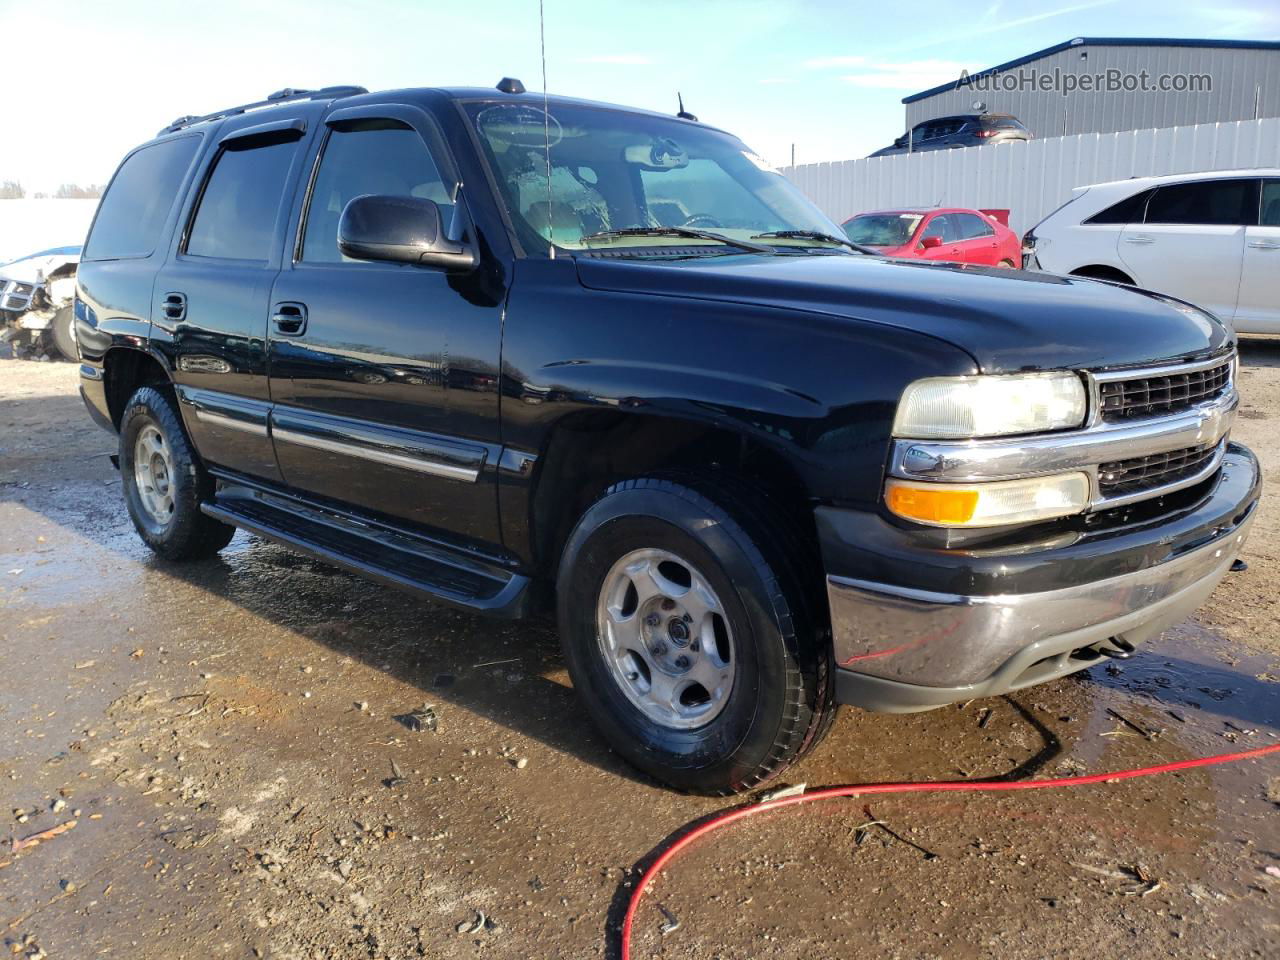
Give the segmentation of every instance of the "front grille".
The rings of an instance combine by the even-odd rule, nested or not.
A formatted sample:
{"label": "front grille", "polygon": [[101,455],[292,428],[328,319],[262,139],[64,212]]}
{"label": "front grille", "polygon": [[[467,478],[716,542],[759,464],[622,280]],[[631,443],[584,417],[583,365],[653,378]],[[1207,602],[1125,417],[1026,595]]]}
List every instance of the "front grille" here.
{"label": "front grille", "polygon": [[1212,367],[1191,372],[1169,372],[1154,376],[1099,382],[1099,394],[1102,420],[1112,422],[1179,412],[1200,402],[1218,397],[1228,389],[1230,381],[1231,361],[1228,359]]}
{"label": "front grille", "polygon": [[22,313],[28,309],[31,297],[31,286],[14,282],[0,281],[0,309]]}
{"label": "front grille", "polygon": [[1154,455],[1099,464],[1099,486],[1104,498],[1117,497],[1156,489],[1193,476],[1206,467],[1218,452],[1221,443],[1185,448]]}

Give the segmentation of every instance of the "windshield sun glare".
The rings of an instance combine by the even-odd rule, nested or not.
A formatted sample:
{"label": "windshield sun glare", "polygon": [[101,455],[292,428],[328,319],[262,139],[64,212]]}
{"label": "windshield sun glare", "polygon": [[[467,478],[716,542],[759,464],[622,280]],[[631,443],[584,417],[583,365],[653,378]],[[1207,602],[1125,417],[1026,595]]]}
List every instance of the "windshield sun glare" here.
{"label": "windshield sun glare", "polygon": [[[524,248],[535,253],[551,244],[568,249],[680,247],[682,251],[704,247],[717,253],[739,252],[761,244],[751,238],[783,230],[843,236],[842,231],[780,174],[738,140],[723,132],[682,120],[589,106],[552,104],[549,112],[527,104],[478,102],[468,108],[509,215]],[[836,247],[830,241],[780,237],[768,240],[771,247]],[[706,236],[677,235],[679,229],[698,231]],[[736,242],[731,246],[713,234]]]}

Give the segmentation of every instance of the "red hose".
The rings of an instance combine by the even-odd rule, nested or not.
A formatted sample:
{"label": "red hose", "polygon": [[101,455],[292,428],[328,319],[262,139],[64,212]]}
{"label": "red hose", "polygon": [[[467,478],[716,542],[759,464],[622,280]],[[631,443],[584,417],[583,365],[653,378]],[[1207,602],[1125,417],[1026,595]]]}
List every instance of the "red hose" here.
{"label": "red hose", "polygon": [[638,906],[648,886],[665,866],[695,840],[726,825],[756,814],[824,799],[897,793],[968,791],[979,792],[1011,791],[1087,785],[1154,775],[1236,761],[1280,752],[1280,744],[1256,749],[1115,772],[1075,777],[1024,781],[899,783],[829,787],[775,800],[737,808],[718,815],[683,834],[661,853],[647,869],[631,895],[621,930],[621,960],[630,960],[632,929]]}

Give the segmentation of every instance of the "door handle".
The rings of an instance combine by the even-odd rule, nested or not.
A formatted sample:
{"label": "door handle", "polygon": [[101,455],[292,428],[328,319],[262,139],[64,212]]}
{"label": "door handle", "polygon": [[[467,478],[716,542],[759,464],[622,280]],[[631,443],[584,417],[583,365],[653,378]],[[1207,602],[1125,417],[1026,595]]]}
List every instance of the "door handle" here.
{"label": "door handle", "polygon": [[1124,238],[1126,243],[1137,244],[1151,244],[1155,242],[1153,238],[1146,236],[1133,236]]}
{"label": "door handle", "polygon": [[1252,248],[1263,249],[1280,249],[1280,241],[1255,240],[1253,241],[1249,241],[1248,246]]}
{"label": "door handle", "polygon": [[181,321],[185,319],[187,302],[185,294],[178,292],[170,292],[165,295],[162,306],[163,312],[166,318],[175,321]]}
{"label": "door handle", "polygon": [[280,334],[284,336],[299,336],[305,332],[307,321],[307,310],[306,305],[298,302],[282,302],[276,304],[272,313],[271,320]]}

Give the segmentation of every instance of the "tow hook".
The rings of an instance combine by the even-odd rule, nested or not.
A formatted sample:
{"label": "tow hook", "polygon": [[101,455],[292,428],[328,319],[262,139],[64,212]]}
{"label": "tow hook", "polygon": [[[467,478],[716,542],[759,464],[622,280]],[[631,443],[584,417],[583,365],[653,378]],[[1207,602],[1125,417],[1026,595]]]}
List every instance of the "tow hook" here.
{"label": "tow hook", "polygon": [[1230,572],[1245,572],[1248,568],[1248,563],[1240,558],[1236,558],[1232,563],[1230,567]]}
{"label": "tow hook", "polygon": [[1136,651],[1135,646],[1120,637],[1111,637],[1104,644],[1100,644],[1097,649],[1100,654],[1116,659],[1130,659]]}

